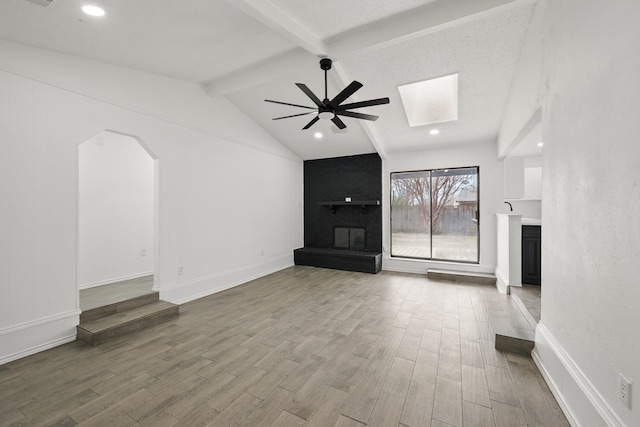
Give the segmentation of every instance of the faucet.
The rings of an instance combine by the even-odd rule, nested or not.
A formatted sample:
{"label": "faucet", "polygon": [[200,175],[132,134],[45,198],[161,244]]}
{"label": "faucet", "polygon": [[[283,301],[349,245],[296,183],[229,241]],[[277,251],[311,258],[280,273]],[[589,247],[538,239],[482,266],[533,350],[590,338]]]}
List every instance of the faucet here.
{"label": "faucet", "polygon": [[504,203],[508,204],[510,208],[511,213],[513,210],[512,204],[510,202],[506,201]]}

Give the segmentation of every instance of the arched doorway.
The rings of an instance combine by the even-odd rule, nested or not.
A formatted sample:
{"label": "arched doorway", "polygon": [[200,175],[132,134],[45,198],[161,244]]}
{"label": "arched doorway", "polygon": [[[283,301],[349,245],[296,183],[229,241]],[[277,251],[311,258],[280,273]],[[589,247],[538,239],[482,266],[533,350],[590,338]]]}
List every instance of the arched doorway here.
{"label": "arched doorway", "polygon": [[148,292],[154,287],[157,248],[156,239],[156,172],[156,157],[139,138],[106,130],[78,145],[78,288],[80,292],[80,308],[84,310]]}

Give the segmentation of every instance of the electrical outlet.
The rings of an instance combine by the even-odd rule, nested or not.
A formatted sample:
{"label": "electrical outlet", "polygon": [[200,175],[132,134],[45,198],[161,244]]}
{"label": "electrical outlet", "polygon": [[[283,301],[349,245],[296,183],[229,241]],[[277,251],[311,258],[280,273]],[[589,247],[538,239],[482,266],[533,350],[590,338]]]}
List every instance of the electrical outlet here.
{"label": "electrical outlet", "polygon": [[142,248],[144,249],[140,249],[140,256],[144,257],[145,255],[146,257],[146,249]]}
{"label": "electrical outlet", "polygon": [[621,374],[619,374],[619,397],[621,401],[625,404],[627,408],[631,409],[631,401],[632,383],[628,380]]}
{"label": "electrical outlet", "polygon": [[184,273],[184,266],[178,266],[178,275],[183,275]]}

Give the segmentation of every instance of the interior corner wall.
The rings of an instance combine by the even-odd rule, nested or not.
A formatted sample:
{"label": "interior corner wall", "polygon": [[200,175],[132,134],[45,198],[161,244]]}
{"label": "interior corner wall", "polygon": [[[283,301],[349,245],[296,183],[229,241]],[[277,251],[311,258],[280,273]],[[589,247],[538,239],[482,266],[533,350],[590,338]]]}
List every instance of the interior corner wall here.
{"label": "interior corner wall", "polygon": [[579,426],[640,426],[640,393],[633,389],[630,409],[619,398],[619,374],[624,375],[637,388],[640,381],[640,290],[637,265],[640,254],[640,182],[638,178],[640,120],[640,57],[637,53],[640,42],[640,28],[637,24],[640,8],[638,1],[595,2],[543,0],[542,4],[544,16],[544,46],[542,67],[546,90],[543,96],[543,207],[544,229],[542,244],[543,287],[541,321],[536,332],[536,344],[533,356],[572,423]]}
{"label": "interior corner wall", "polygon": [[[496,156],[496,141],[479,142],[448,148],[443,148],[399,154],[389,154],[383,163],[383,269],[404,272],[424,273],[430,268],[439,268],[475,272],[494,273],[496,264],[497,219],[495,213],[504,211],[503,198],[503,170],[502,163]],[[480,220],[480,263],[476,264],[406,259],[390,256],[390,174],[396,172],[463,167],[471,167],[479,165],[479,180],[480,198],[479,202]]]}
{"label": "interior corner wall", "polygon": [[133,137],[105,131],[79,145],[79,203],[78,216],[79,226],[78,281],[80,289],[102,285],[154,274],[154,160]]}
{"label": "interior corner wall", "polygon": [[[204,296],[293,265],[293,249],[302,246],[302,202],[303,162],[223,98],[210,98],[198,85],[6,42],[0,41],[0,244],[0,364],[74,339],[79,317],[77,265],[77,145],[106,129],[140,138],[158,158],[156,286],[162,299],[180,303]],[[178,275],[178,266],[184,266],[184,274]]]}

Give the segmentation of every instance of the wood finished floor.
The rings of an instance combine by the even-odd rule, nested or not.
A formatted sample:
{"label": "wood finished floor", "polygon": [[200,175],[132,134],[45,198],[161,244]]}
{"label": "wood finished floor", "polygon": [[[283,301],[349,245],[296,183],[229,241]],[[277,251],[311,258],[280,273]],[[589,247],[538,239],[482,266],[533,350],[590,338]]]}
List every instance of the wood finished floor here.
{"label": "wood finished floor", "polygon": [[71,343],[0,366],[0,425],[115,426],[151,425],[156,426],[446,426],[526,426],[563,427],[569,425],[530,357],[495,351],[489,311],[495,310],[497,292],[493,286],[428,281],[425,276],[385,272],[375,275],[296,266],[232,289],[181,306],[180,318],[154,329],[125,336],[95,348],[78,343]]}
{"label": "wood finished floor", "polygon": [[536,323],[540,322],[541,314],[541,286],[523,284],[521,287],[511,287],[511,293],[518,296],[522,302],[524,306]]}
{"label": "wood finished floor", "polygon": [[80,290],[79,294],[80,306],[81,310],[87,310],[122,301],[152,292],[154,276],[152,275],[142,277],[105,285]]}

